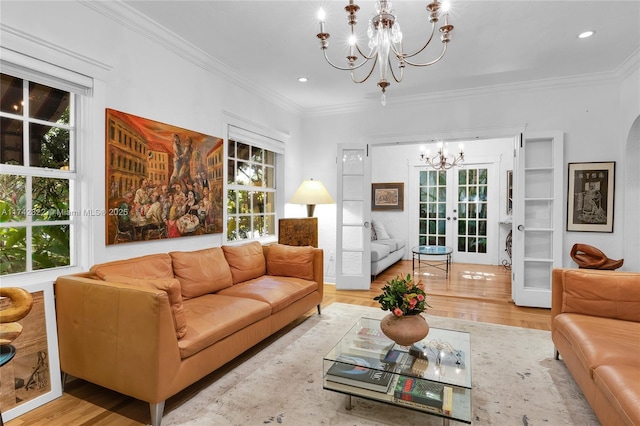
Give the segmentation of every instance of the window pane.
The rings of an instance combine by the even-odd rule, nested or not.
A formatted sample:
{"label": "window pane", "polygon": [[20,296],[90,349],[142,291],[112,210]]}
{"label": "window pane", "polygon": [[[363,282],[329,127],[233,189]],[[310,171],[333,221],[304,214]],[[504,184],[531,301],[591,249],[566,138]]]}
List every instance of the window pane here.
{"label": "window pane", "polygon": [[236,147],[236,142],[232,140],[229,140],[228,143],[228,150],[227,157],[230,158],[236,158],[236,153],[235,155]]}
{"label": "window pane", "polygon": [[33,228],[33,234],[32,238],[33,248],[32,258],[34,270],[45,269],[62,266],[70,265],[69,225],[63,226],[42,226]]}
{"label": "window pane", "polygon": [[251,154],[251,161],[259,163],[262,163],[263,161],[264,154],[264,150],[260,148],[252,147]]}
{"label": "window pane", "polygon": [[489,169],[479,169],[479,184],[486,185],[488,180],[487,176],[488,170]]}
{"label": "window pane", "polygon": [[242,185],[247,186],[251,185],[251,179],[252,169],[249,163],[245,162],[237,161],[237,169],[235,177],[235,183],[238,185]]}
{"label": "window pane", "polygon": [[4,174],[0,176],[0,203],[1,208],[0,215],[0,222],[15,221],[26,221],[26,178],[22,176]]}
{"label": "window pane", "polygon": [[270,151],[265,150],[265,164],[275,166],[275,153]]}
{"label": "window pane", "polygon": [[52,122],[57,122],[61,115],[69,108],[70,102],[70,96],[69,92],[64,91],[39,84],[31,82],[29,84],[29,113],[30,117]]}
{"label": "window pane", "polygon": [[227,200],[227,212],[230,214],[237,214],[237,206],[236,191],[234,190],[230,190],[228,191]]}
{"label": "window pane", "polygon": [[3,74],[2,73],[0,81],[0,90],[1,95],[0,111],[20,115],[23,113],[23,80],[19,78]]}
{"label": "window pane", "polygon": [[275,213],[276,206],[275,205],[275,193],[273,192],[268,192],[264,194],[266,195],[265,210],[266,213]]}
{"label": "window pane", "polygon": [[251,185],[256,186],[263,186],[263,167],[260,165],[252,165],[251,168]]}
{"label": "window pane", "polygon": [[427,178],[428,172],[424,171],[420,171],[419,174],[419,185],[422,186],[426,186],[427,184]]}
{"label": "window pane", "polygon": [[228,217],[227,224],[227,240],[230,241],[234,241],[238,239],[237,230],[237,222],[235,217]]}
{"label": "window pane", "polygon": [[252,201],[253,207],[252,209],[253,213],[265,213],[264,198],[265,193],[263,192],[256,191],[252,193]]}
{"label": "window pane", "polygon": [[241,239],[253,238],[251,231],[251,216],[240,216],[238,219],[238,234]]}
{"label": "window pane", "polygon": [[251,147],[246,144],[237,142],[237,154],[236,152],[237,157],[235,158],[248,161],[250,158],[250,153]]}
{"label": "window pane", "polygon": [[36,167],[43,167],[47,168],[60,169],[65,166],[69,166],[69,130],[57,127],[40,125],[31,123],[30,128],[30,165]]}
{"label": "window pane", "polygon": [[265,167],[264,172],[265,173],[263,186],[267,187],[268,188],[275,188],[275,168],[271,167]]}
{"label": "window pane", "polygon": [[231,159],[230,158],[227,162],[228,164],[227,168],[228,172],[227,183],[232,184],[236,183],[235,182],[235,173],[236,175],[235,166],[235,161]]}
{"label": "window pane", "polygon": [[265,231],[264,235],[267,236],[275,235],[276,234],[275,215],[269,215],[265,216]]}
{"label": "window pane", "polygon": [[23,150],[24,144],[23,140],[24,134],[22,121],[6,118],[0,118],[0,160],[2,164],[24,165],[24,154]]}
{"label": "window pane", "polygon": [[0,247],[2,247],[2,256],[0,256],[0,275],[12,274],[26,271],[26,227],[14,227],[12,228],[0,228]]}
{"label": "window pane", "polygon": [[33,177],[32,184],[33,192],[32,196],[33,214],[33,220],[38,221],[69,220],[69,180],[37,177]]}
{"label": "window pane", "polygon": [[251,212],[250,205],[249,191],[238,191],[238,212],[241,214],[246,214]]}

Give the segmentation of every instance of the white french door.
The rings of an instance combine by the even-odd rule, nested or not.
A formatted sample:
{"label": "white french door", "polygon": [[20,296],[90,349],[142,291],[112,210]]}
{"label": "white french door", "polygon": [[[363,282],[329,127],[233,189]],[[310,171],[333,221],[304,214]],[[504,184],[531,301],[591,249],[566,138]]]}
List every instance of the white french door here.
{"label": "white french door", "polygon": [[336,271],[336,289],[369,289],[371,280],[371,255],[370,250],[371,232],[370,228],[371,202],[371,187],[369,145],[339,144],[337,148],[337,182]]}
{"label": "white french door", "polygon": [[433,245],[452,247],[452,261],[465,263],[488,264],[498,264],[498,223],[499,199],[499,185],[495,163],[483,163],[469,164],[444,171],[423,167],[418,168],[417,176],[419,193],[418,200],[418,245]]}

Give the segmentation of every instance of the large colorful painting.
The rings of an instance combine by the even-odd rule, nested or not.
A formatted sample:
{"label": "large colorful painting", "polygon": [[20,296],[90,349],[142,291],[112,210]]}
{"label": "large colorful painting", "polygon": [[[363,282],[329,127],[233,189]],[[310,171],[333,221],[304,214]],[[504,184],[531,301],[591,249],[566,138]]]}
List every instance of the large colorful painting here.
{"label": "large colorful painting", "polygon": [[173,238],[222,232],[223,198],[223,139],[113,110],[106,109],[106,165],[107,245],[156,239]]}

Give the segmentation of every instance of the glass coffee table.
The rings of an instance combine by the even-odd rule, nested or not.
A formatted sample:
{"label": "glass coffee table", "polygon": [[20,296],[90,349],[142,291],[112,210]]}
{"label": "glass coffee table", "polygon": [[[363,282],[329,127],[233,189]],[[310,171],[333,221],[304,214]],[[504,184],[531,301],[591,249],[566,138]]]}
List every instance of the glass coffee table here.
{"label": "glass coffee table", "polygon": [[442,246],[420,245],[412,248],[412,268],[415,275],[416,267],[416,259],[417,261],[418,270],[423,265],[439,269],[445,272],[447,277],[448,277],[451,261],[452,253],[453,251],[451,247]]}
{"label": "glass coffee table", "polygon": [[351,399],[355,396],[406,408],[441,417],[445,426],[452,420],[471,424],[471,354],[469,333],[445,329],[431,328],[426,338],[410,347],[397,345],[380,332],[380,319],[360,318],[323,359],[323,389],[346,394],[346,408],[351,410]]}

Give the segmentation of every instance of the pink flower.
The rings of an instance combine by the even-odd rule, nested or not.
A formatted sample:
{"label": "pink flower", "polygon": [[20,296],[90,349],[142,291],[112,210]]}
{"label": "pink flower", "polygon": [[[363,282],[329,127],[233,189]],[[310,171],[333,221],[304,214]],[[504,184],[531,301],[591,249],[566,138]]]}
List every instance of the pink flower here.
{"label": "pink flower", "polygon": [[409,301],[409,308],[412,309],[416,307],[414,306],[416,306],[418,302],[417,299],[414,298]]}
{"label": "pink flower", "polygon": [[424,295],[420,294],[417,296],[419,301],[424,301],[425,298]]}
{"label": "pink flower", "polygon": [[397,307],[395,309],[394,307],[393,314],[399,317],[402,316],[403,313],[401,309]]}

